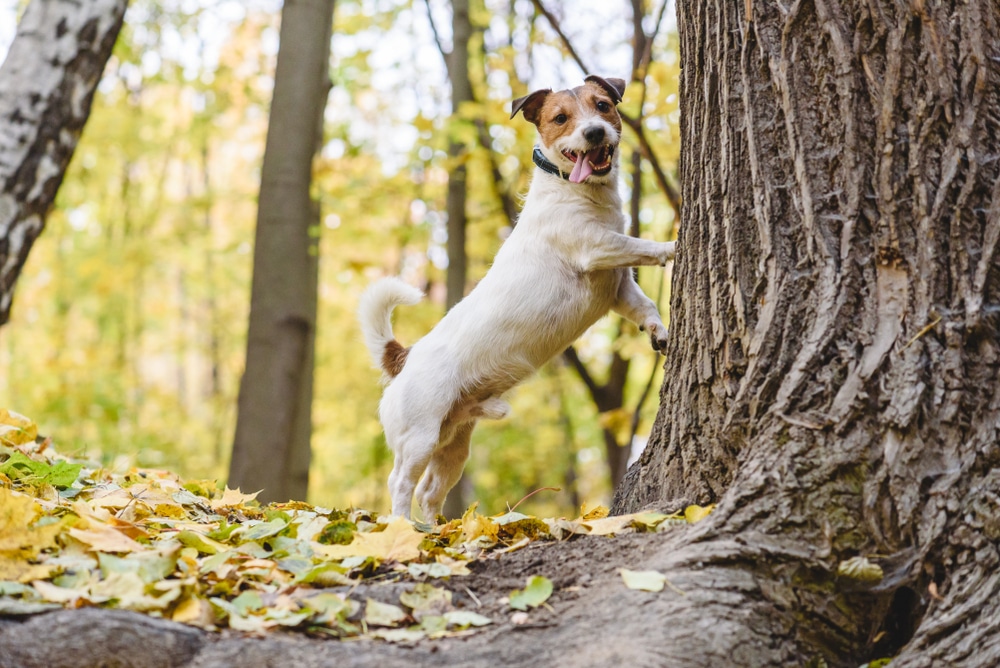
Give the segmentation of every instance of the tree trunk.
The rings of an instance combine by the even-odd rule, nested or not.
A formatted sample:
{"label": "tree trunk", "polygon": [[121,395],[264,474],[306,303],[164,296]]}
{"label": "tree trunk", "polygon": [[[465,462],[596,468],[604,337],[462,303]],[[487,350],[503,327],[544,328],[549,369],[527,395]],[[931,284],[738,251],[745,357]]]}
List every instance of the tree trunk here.
{"label": "tree trunk", "polygon": [[94,0],[84,3],[71,3],[54,0],[33,0],[26,8],[14,40],[0,71],[0,327],[8,321],[15,284],[34,242],[43,230],[46,219],[91,109],[93,95],[122,25],[127,0]]}
{"label": "tree trunk", "polygon": [[[994,0],[902,4],[875,0],[801,0],[785,4],[732,1],[679,4],[682,62],[683,210],[671,310],[671,334],[660,410],[649,447],[617,493],[616,510],[718,500],[719,508],[670,554],[668,576],[679,588],[701,587],[686,614],[712,620],[714,650],[702,649],[694,657],[731,656],[731,665],[855,665],[902,650],[892,666],[996,666],[1000,659],[995,620],[1000,612],[1000,392],[1000,263],[997,259],[1000,217],[1000,8]],[[665,626],[666,642],[698,625],[680,617]]]}
{"label": "tree trunk", "polygon": [[[448,310],[464,298],[467,276],[466,231],[467,222],[466,209],[467,190],[466,147],[459,137],[454,135],[449,142],[449,155],[452,165],[450,170],[447,194],[447,228],[448,232],[447,251],[448,257],[446,306]],[[472,86],[469,75],[469,44],[472,34],[469,0],[452,0],[452,49],[445,57],[451,86],[452,114],[450,121],[450,133],[458,135],[459,124],[464,122],[460,115],[461,106],[473,100]],[[463,472],[463,476],[447,497],[442,511],[446,517],[461,517],[467,505],[471,484],[470,477]]]}
{"label": "tree trunk", "polygon": [[297,0],[286,2],[283,10],[274,92],[263,163],[256,237],[246,367],[239,390],[238,415],[228,484],[249,490],[263,489],[262,500],[305,499],[307,490],[310,446],[312,389],[317,293],[319,208],[310,195],[312,160],[321,144],[323,112],[329,88],[328,64],[334,0]]}

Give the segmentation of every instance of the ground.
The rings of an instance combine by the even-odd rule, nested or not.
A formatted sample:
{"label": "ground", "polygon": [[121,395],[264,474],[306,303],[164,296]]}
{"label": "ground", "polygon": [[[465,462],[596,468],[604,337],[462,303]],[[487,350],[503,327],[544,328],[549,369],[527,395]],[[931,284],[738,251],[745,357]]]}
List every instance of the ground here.
{"label": "ground", "polygon": [[[423,640],[410,644],[367,639],[344,640],[310,637],[295,631],[275,631],[259,637],[232,631],[211,632],[133,612],[91,608],[50,612],[28,617],[0,618],[0,668],[61,668],[103,666],[208,668],[233,666],[360,667],[417,666],[447,663],[448,667],[499,666],[610,666],[627,663],[630,667],[661,666],[670,660],[669,648],[657,648],[657,619],[682,594],[669,587],[658,593],[630,590],[624,586],[618,568],[637,570],[655,566],[653,562],[677,532],[630,534],[615,538],[582,536],[567,542],[539,542],[499,558],[473,562],[471,575],[436,582],[452,592],[454,606],[470,608],[494,620],[493,624],[464,637]],[[523,587],[527,576],[538,574],[551,578],[555,589],[547,604],[528,612],[523,622],[505,601],[511,591]],[[361,584],[350,593],[354,599],[374,598],[394,603],[400,589],[413,584],[388,585]]]}

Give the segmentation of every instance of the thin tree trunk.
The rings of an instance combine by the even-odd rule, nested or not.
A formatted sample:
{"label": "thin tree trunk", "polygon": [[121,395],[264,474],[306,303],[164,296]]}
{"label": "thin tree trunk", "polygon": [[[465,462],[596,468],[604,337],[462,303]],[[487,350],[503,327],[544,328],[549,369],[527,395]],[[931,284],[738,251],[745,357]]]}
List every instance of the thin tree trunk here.
{"label": "thin tree trunk", "polygon": [[34,242],[43,230],[46,219],[91,109],[93,95],[122,25],[127,0],[93,0],[83,3],[72,3],[55,0],[32,0],[26,8],[14,40],[0,71],[0,327],[8,321],[15,284]]}
{"label": "thin tree trunk", "polygon": [[[856,665],[900,652],[892,666],[996,666],[1000,661],[996,623],[1000,610],[1000,264],[997,258],[1000,223],[1000,7],[992,0],[903,4],[875,0],[774,3],[734,1],[680,4],[683,213],[661,407],[648,450],[630,471],[616,499],[615,510],[717,501],[720,506],[659,561],[673,584],[689,593],[687,614],[712,620],[712,637],[668,665],[700,665],[723,656],[729,665]],[[662,623],[667,647],[694,627],[669,619]]]}
{"label": "thin tree trunk", "polygon": [[[446,307],[450,309],[464,297],[467,277],[466,230],[467,171],[465,163],[467,148],[456,136],[449,142],[449,155],[452,165],[449,174],[447,197],[448,258]],[[445,56],[451,87],[452,109],[451,132],[457,133],[457,124],[463,122],[459,115],[462,105],[473,101],[473,93],[469,73],[469,44],[472,34],[469,0],[452,0],[452,50]],[[466,507],[471,490],[471,479],[463,471],[463,476],[447,497],[442,511],[446,517],[461,517]]]}
{"label": "thin tree trunk", "polygon": [[298,0],[284,4],[274,91],[263,164],[257,226],[246,367],[240,386],[237,424],[228,484],[248,490],[265,490],[261,497],[268,500],[305,499],[307,491],[311,428],[312,387],[317,295],[319,209],[310,196],[312,162],[322,139],[322,119],[329,87],[328,65],[334,0]]}

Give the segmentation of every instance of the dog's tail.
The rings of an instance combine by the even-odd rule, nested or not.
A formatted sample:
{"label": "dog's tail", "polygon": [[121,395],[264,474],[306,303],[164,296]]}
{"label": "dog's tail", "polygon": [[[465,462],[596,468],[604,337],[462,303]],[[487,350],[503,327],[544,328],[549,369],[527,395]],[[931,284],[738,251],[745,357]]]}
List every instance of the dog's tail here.
{"label": "dog's tail", "polygon": [[397,278],[384,278],[377,281],[367,288],[361,296],[358,311],[364,341],[376,366],[382,369],[388,378],[392,378],[399,374],[406,360],[409,349],[404,347],[395,339],[392,328],[391,315],[396,306],[415,304],[423,298],[423,292]]}

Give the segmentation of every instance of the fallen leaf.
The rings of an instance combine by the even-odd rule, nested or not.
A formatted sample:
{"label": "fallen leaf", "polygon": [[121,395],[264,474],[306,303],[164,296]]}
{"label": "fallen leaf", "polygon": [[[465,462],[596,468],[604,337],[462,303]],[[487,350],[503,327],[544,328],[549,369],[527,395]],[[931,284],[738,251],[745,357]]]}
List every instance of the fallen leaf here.
{"label": "fallen leaf", "polygon": [[227,486],[223,494],[220,498],[211,500],[208,505],[214,510],[236,507],[240,506],[256,499],[260,492],[256,492],[249,494],[242,493],[238,488],[234,490]]}
{"label": "fallen leaf", "polygon": [[697,505],[690,505],[685,508],[684,515],[687,521],[692,524],[697,522],[705,518],[711,513],[715,506],[715,504],[711,504],[704,507]]}
{"label": "fallen leaf", "polygon": [[134,552],[146,549],[143,545],[130,538],[121,532],[109,526],[97,525],[91,522],[91,528],[85,529],[71,528],[68,532],[70,536],[87,545],[96,552]]}
{"label": "fallen leaf", "polygon": [[38,435],[37,427],[33,421],[28,418],[13,411],[5,409],[0,409],[0,443],[10,446],[22,445],[34,441]]}
{"label": "fallen leaf", "polygon": [[488,625],[493,623],[491,619],[475,612],[462,610],[449,611],[444,613],[443,617],[449,624],[461,628],[466,628],[470,626],[478,627]]}
{"label": "fallen leaf", "polygon": [[619,572],[627,588],[635,590],[654,592],[658,592],[663,590],[666,582],[666,577],[661,573],[649,570],[645,571],[634,571],[620,567]]}
{"label": "fallen leaf", "polygon": [[317,553],[331,559],[342,559],[346,557],[372,557],[385,561],[394,561],[405,562],[417,559],[420,555],[419,546],[425,535],[417,532],[409,522],[402,518],[395,518],[380,532],[367,533],[359,532],[355,534],[353,542],[348,545],[323,545],[315,542],[312,547]]}
{"label": "fallen leaf", "polygon": [[377,626],[390,627],[395,626],[407,619],[408,615],[404,610],[394,605],[382,603],[369,598],[366,600],[364,616],[365,622],[371,626]]}
{"label": "fallen leaf", "polygon": [[431,615],[439,615],[451,608],[452,594],[447,589],[438,588],[426,583],[419,583],[412,590],[404,592],[399,596],[400,603],[411,609],[414,619],[420,621],[423,617]]}
{"label": "fallen leaf", "polygon": [[551,595],[553,591],[553,583],[546,577],[537,575],[528,578],[526,586],[523,590],[516,590],[512,592],[509,598],[509,604],[512,609],[523,611],[542,605]]}
{"label": "fallen leaf", "polygon": [[586,504],[581,509],[581,520],[585,522],[607,518],[609,514],[609,510],[606,506],[599,505],[590,511],[586,511]]}

